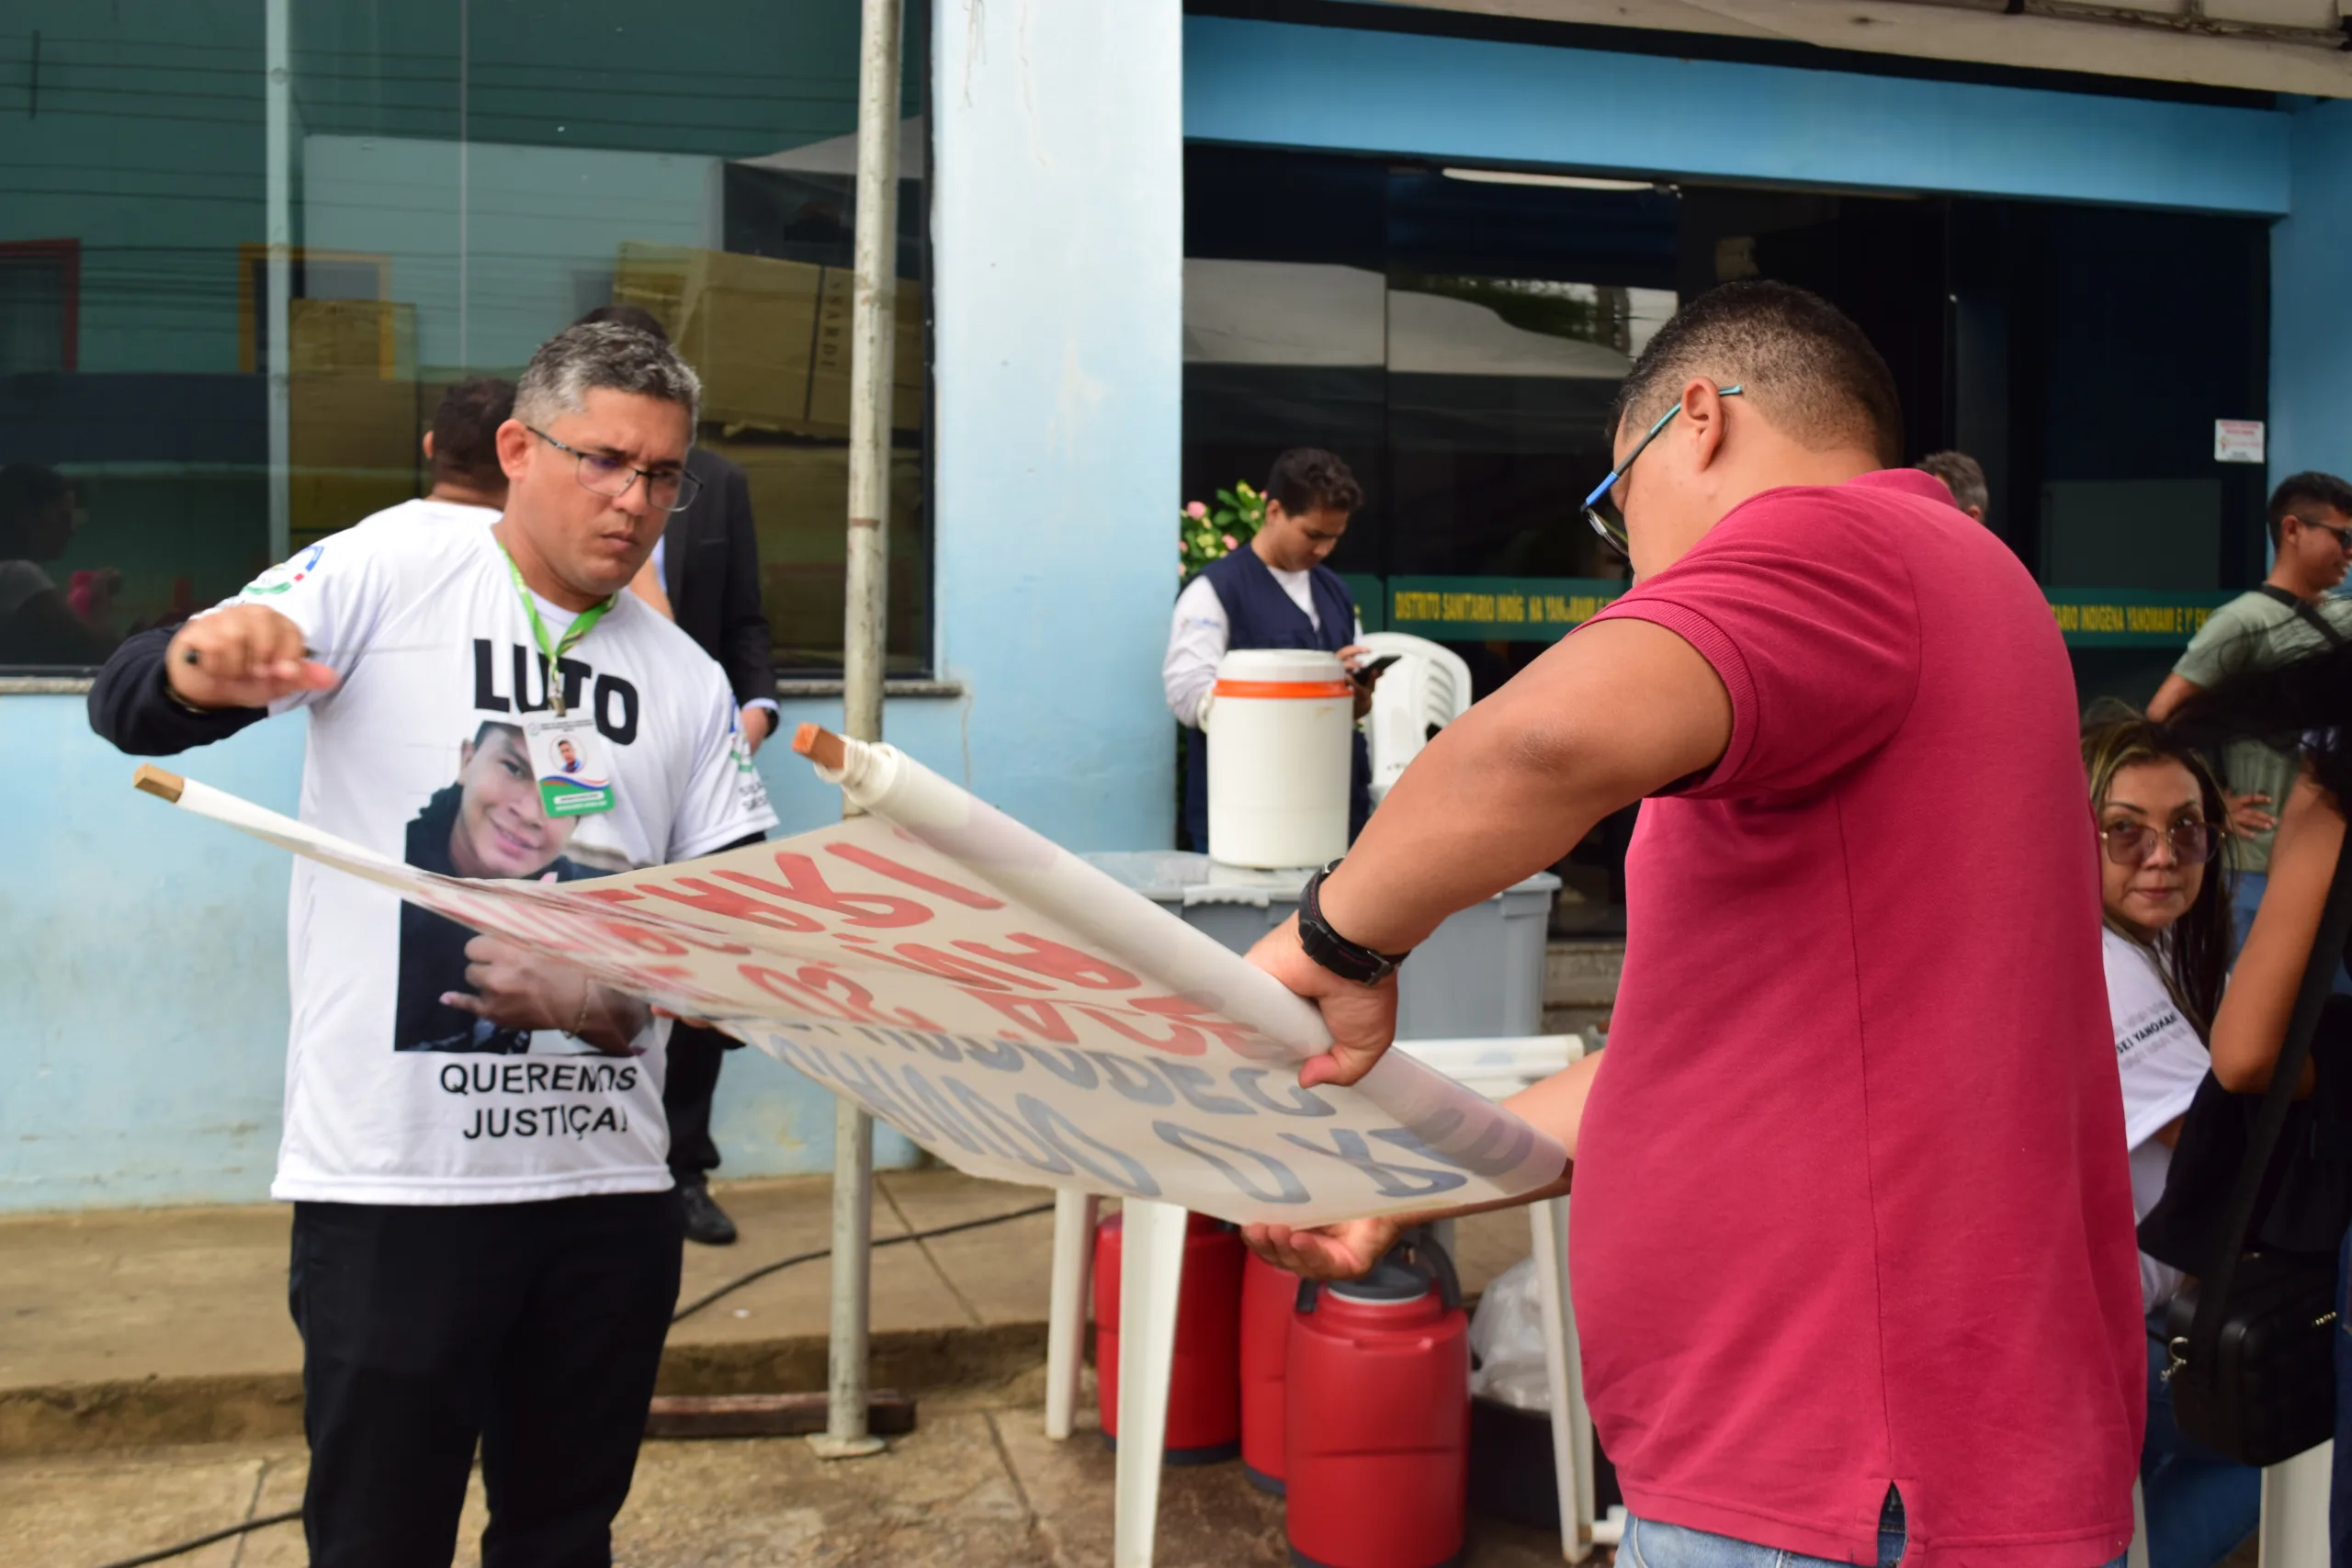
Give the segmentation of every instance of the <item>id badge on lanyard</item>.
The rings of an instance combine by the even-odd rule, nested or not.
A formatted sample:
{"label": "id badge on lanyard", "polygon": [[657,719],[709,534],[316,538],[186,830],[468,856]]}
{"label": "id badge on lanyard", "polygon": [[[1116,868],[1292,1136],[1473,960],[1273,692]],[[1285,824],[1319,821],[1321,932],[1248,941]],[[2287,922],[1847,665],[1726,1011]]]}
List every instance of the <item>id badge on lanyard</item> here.
{"label": "id badge on lanyard", "polygon": [[565,707],[559,662],[613,606],[610,600],[594,605],[577,616],[560,639],[551,641],[536,603],[510,554],[504,557],[540,653],[545,660],[549,712],[523,715],[523,728],[545,815],[551,819],[612,811],[616,800],[605,739],[589,714],[569,715]]}

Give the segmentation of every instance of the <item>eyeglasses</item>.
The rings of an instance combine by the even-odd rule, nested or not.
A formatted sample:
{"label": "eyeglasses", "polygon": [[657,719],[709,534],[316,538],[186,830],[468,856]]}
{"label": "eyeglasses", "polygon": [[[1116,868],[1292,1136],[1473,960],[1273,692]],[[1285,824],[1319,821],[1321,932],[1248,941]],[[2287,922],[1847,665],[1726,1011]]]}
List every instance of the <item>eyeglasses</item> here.
{"label": "eyeglasses", "polygon": [[2177,822],[2162,835],[2151,825],[2129,822],[2109,823],[2099,829],[2107,859],[2118,866],[2137,868],[2144,863],[2155,850],[2160,837],[2170,843],[2176,860],[2182,864],[2201,864],[2211,860],[2219,847],[2220,836],[2203,820],[2185,819]]}
{"label": "eyeglasses", "polygon": [[638,468],[624,460],[579,450],[535,427],[526,426],[534,435],[575,458],[577,482],[594,493],[616,499],[626,494],[639,478],[645,479],[650,504],[670,513],[683,512],[691,503],[700,488],[700,479],[682,470],[650,471]]}
{"label": "eyeglasses", "polygon": [[2331,536],[2339,550],[2352,552],[2352,527],[2341,527],[2298,516],[2295,520],[2306,528],[2325,533]]}
{"label": "eyeglasses", "polygon": [[[1615,468],[1584,501],[1582,512],[1590,527],[1618,554],[1630,559],[1630,544],[1623,515],[1615,493],[1634,461],[1681,408],[1679,401],[1657,419],[1623,463]],[[1744,384],[1718,389],[1718,396],[1727,398],[1742,394]]]}

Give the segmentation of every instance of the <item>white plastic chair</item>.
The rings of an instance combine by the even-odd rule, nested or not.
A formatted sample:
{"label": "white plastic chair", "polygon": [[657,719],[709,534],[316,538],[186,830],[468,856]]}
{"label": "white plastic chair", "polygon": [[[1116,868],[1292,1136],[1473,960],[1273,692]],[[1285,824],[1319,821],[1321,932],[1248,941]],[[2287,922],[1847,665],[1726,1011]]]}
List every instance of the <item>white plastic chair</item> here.
{"label": "white plastic chair", "polygon": [[[1123,1205],[1119,1439],[1115,1460],[1114,1568],[1150,1568],[1164,1448],[1166,1411],[1185,1241],[1185,1211],[1171,1205],[1129,1199]],[[1594,1520],[1593,1430],[1581,1391],[1580,1361],[1568,1289],[1566,1242],[1568,1199],[1534,1203],[1529,1210],[1545,1333],[1556,1481],[1561,1505],[1563,1558],[1577,1563],[1614,1537],[1610,1524]],[[1068,1190],[1057,1192],[1049,1311],[1045,1430],[1049,1439],[1067,1439],[1073,1431],[1081,1366],[1098,1197]],[[1395,1047],[1495,1100],[1557,1073],[1584,1054],[1584,1041],[1573,1034],[1457,1041],[1399,1041]]]}
{"label": "white plastic chair", "polygon": [[1465,712],[1472,703],[1472,682],[1468,666],[1458,655],[1430,640],[1408,634],[1382,632],[1364,635],[1362,640],[1375,658],[1396,654],[1399,661],[1384,672],[1374,692],[1367,731],[1371,761],[1370,795],[1376,804],[1428,741],[1431,727],[1442,728]]}

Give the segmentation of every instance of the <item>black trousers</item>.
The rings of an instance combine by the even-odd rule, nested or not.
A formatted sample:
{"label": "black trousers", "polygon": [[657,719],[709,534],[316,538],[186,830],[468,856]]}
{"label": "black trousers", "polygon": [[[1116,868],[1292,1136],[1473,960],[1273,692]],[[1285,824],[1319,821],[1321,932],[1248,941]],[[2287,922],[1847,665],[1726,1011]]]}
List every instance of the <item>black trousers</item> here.
{"label": "black trousers", "polygon": [[729,1038],[715,1031],[674,1024],[668,1047],[663,1099],[670,1134],[668,1162],[674,1179],[682,1186],[701,1184],[722,1161],[710,1132],[715,1090]]}
{"label": "black trousers", "polygon": [[679,1280],[684,1221],[674,1194],[667,1190],[503,1205],[414,1206],[297,1203],[289,1275],[289,1307],[304,1342],[305,1427],[311,1453],[303,1517],[312,1568],[404,1568],[451,1562],[467,1482],[478,1438],[491,1518],[481,1551],[483,1568],[609,1568],[611,1523],[627,1497]]}

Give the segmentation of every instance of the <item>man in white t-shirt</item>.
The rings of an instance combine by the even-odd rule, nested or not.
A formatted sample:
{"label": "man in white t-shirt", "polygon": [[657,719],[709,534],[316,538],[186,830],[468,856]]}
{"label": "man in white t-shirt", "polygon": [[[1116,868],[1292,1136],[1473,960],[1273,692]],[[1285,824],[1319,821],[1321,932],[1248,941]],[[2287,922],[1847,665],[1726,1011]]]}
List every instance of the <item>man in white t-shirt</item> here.
{"label": "man in white t-shirt", "polygon": [[[354,878],[298,860],[288,914],[293,1010],[276,1196],[297,1204],[288,1295],[305,1345],[306,1532],[316,1568],[448,1562],[477,1439],[492,1515],[482,1557],[493,1568],[608,1562],[610,1521],[625,1500],[679,1277],[682,1219],[667,1168],[661,1092],[668,1023],[575,970],[452,925]],[[535,354],[495,444],[510,488],[504,515],[412,502],[311,547],[180,630],[132,638],[104,670],[90,696],[94,728],[135,754],[175,753],[299,706],[310,713],[300,816],[328,831],[424,867],[459,874],[559,878],[691,858],[760,838],[775,821],[741,739],[733,699],[719,671],[685,635],[623,590],[694,483],[684,470],[700,387],[667,345],[622,327],[570,328]],[[583,765],[564,773],[561,741]]]}

